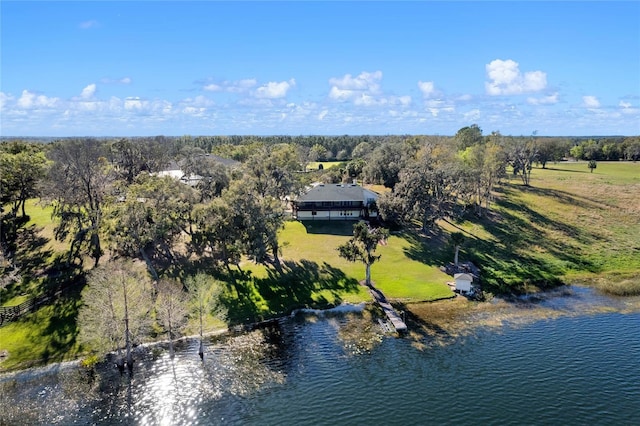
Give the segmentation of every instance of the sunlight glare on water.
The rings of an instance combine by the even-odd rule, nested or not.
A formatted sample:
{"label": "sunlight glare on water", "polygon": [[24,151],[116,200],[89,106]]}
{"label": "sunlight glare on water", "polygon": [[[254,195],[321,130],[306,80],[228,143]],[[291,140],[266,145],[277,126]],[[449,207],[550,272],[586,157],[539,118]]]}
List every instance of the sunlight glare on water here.
{"label": "sunlight glare on water", "polygon": [[576,289],[547,297],[537,297],[510,304],[499,303],[490,309],[462,320],[471,328],[442,329],[441,335],[415,333],[403,338],[387,337],[365,312],[308,312],[279,320],[261,330],[207,339],[203,363],[199,357],[197,340],[178,342],[174,359],[161,345],[137,348],[134,375],[120,375],[110,362],[100,366],[93,381],[83,369],[72,368],[39,372],[27,371],[8,377],[1,377],[0,424],[101,424],[174,425],[255,425],[414,424],[565,424],[633,424],[640,416],[640,314],[638,298],[614,299],[593,294],[592,290]]}

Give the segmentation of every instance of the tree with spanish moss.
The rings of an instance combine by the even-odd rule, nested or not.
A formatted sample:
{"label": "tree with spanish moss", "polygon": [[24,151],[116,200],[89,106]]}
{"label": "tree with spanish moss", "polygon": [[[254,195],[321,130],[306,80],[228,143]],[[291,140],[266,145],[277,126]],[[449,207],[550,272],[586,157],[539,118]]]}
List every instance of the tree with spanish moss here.
{"label": "tree with spanish moss", "polygon": [[375,255],[378,244],[387,240],[389,234],[387,229],[383,228],[372,228],[364,221],[360,221],[353,226],[353,237],[347,243],[340,245],[337,249],[340,256],[351,262],[360,261],[365,265],[366,271],[365,285],[372,286],[371,275],[371,265],[380,259],[381,255]]}
{"label": "tree with spanish moss", "polygon": [[425,146],[418,154],[417,158],[405,167],[399,175],[399,180],[392,192],[385,193],[378,199],[378,204],[382,218],[386,221],[408,224],[419,223],[424,231],[430,229],[438,219],[457,216],[459,208],[457,198],[462,189],[462,181],[458,172],[460,162],[451,151],[442,150],[441,147]]}
{"label": "tree with spanish moss", "polygon": [[49,156],[53,163],[43,192],[45,196],[53,205],[53,214],[59,221],[55,229],[56,239],[63,241],[70,237],[71,243],[68,258],[68,263],[78,258],[82,264],[83,255],[88,254],[93,260],[96,267],[103,253],[101,242],[101,229],[106,202],[115,177],[114,170],[106,158],[107,152],[105,144],[96,139],[87,138],[61,141],[55,143],[49,152]]}

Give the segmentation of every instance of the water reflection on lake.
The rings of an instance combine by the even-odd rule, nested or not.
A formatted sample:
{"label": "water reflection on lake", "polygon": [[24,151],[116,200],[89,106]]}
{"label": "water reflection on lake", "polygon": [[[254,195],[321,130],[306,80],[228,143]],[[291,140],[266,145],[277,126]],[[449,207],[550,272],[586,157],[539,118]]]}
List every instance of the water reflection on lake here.
{"label": "water reflection on lake", "polygon": [[199,424],[438,424],[449,423],[474,424],[634,424],[640,416],[640,298],[617,299],[596,295],[592,290],[577,287],[509,303],[496,302],[457,318],[458,323],[437,333],[415,332],[405,338],[385,337],[367,312],[307,313],[284,319],[266,328],[237,335],[212,338],[207,342],[204,362],[199,361],[197,341],[185,341],[178,346],[174,360],[158,346],[140,348],[133,377],[122,376],[110,365],[102,365],[94,377],[79,367],[60,368],[44,373],[34,370],[1,378],[0,424],[133,424],[150,425]]}

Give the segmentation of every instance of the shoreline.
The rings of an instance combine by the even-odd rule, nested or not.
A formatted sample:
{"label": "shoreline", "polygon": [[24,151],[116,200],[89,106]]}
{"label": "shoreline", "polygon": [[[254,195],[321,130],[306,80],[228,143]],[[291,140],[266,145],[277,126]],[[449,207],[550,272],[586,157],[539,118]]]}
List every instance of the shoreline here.
{"label": "shoreline", "polygon": [[[303,308],[294,309],[291,313],[260,321],[240,324],[233,326],[211,330],[203,333],[203,338],[209,338],[218,336],[231,335],[235,333],[247,332],[281,319],[294,316],[301,312],[322,315],[326,313],[337,313],[360,312],[366,308],[366,306],[373,302],[361,302],[357,304],[345,303],[325,309]],[[20,374],[28,375],[31,377],[44,374],[61,371],[80,366],[82,362],[87,356],[72,360],[64,361],[56,361],[46,364],[0,371],[0,383],[14,379],[19,379]],[[141,343],[133,348],[134,352],[138,348],[149,348],[168,344],[169,340],[164,339],[162,340],[150,341]],[[174,343],[190,340],[196,340],[200,338],[200,334],[190,334],[175,339]],[[100,355],[101,362],[116,353],[116,351],[112,351]]]}
{"label": "shoreline", "polygon": [[[399,304],[405,309],[410,327],[406,338],[414,340],[433,339],[446,335],[450,338],[465,335],[480,327],[499,328],[509,324],[529,323],[545,319],[552,319],[569,315],[583,315],[614,312],[627,313],[640,312],[640,296],[617,296],[600,293],[596,287],[576,284],[562,286],[549,290],[517,296],[495,297],[488,301],[472,301],[463,296],[427,301],[405,303],[393,300],[392,304]],[[345,303],[325,309],[303,308],[294,309],[288,314],[260,321],[211,330],[202,335],[207,338],[251,331],[273,322],[303,313],[321,316],[332,313],[343,314],[363,311],[376,303],[371,302]],[[0,383],[12,380],[24,380],[39,375],[62,371],[79,366],[85,356],[78,359],[4,371],[0,372]],[[139,347],[146,348],[167,345],[169,340],[160,340],[140,343],[134,349]],[[176,338],[174,342],[200,339],[199,333]],[[116,351],[102,354],[103,360]],[[573,305],[572,309],[565,309],[569,305]]]}

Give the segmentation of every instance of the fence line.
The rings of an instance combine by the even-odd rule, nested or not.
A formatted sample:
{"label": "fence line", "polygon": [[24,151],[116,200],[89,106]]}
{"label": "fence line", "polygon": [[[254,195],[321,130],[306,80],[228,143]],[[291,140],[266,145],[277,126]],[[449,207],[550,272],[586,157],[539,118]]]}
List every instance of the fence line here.
{"label": "fence line", "polygon": [[[27,313],[34,312],[48,301],[57,299],[63,292],[71,287],[69,284],[68,286],[51,291],[46,294],[36,297],[32,297],[18,305],[12,306],[0,306],[0,326],[2,326],[18,319]],[[71,284],[76,281],[72,280]]]}

